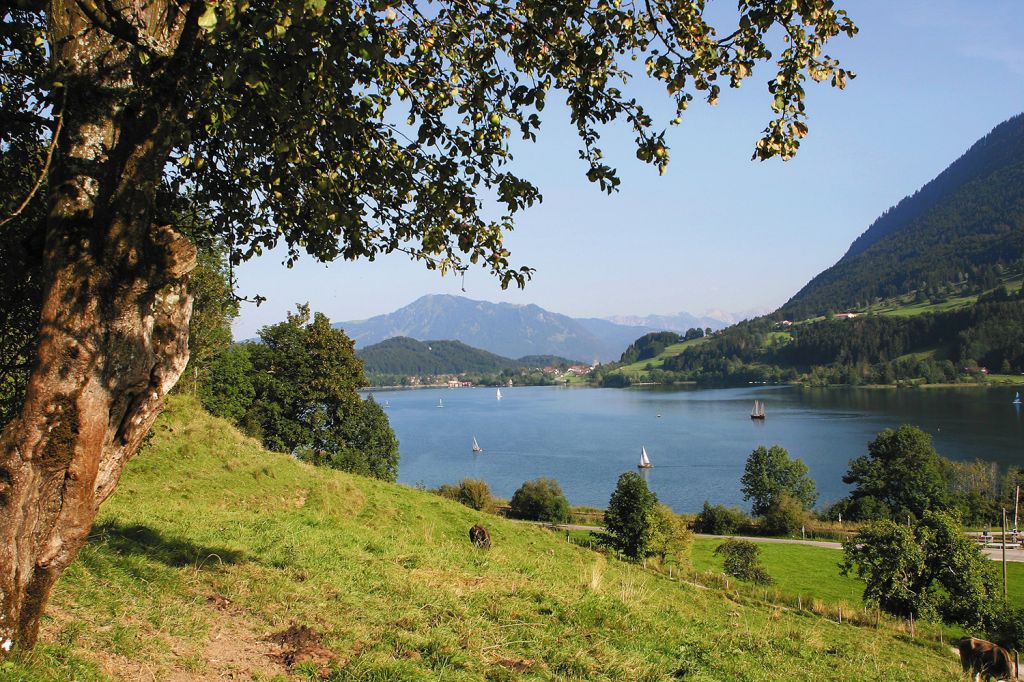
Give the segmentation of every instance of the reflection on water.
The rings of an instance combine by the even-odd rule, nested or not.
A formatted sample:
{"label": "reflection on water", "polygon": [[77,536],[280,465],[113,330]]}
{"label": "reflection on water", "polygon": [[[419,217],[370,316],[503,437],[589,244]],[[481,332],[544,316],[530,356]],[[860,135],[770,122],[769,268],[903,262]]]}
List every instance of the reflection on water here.
{"label": "reflection on water", "polygon": [[[778,444],[807,463],[825,502],[839,498],[846,490],[841,480],[849,459],[866,453],[866,446],[880,430],[913,423],[932,435],[938,452],[953,459],[986,458],[1005,464],[1024,465],[1024,423],[1019,405],[1012,405],[1013,389],[935,389],[913,390],[839,388],[757,387],[725,389],[576,389],[535,387],[503,389],[503,400],[495,401],[493,388],[377,391],[401,442],[400,482],[432,486],[469,477],[485,479],[497,495],[508,498],[523,481],[541,476],[557,479],[572,503],[605,506],[620,473],[635,470],[640,446],[645,446],[655,468],[640,471],[661,500],[681,512],[699,510],[703,500],[745,506],[738,486],[746,458],[756,446]],[[766,420],[752,420],[749,416],[754,398],[766,401]],[[475,435],[485,451],[475,456],[470,449]],[[445,410],[436,408],[442,398]]]}

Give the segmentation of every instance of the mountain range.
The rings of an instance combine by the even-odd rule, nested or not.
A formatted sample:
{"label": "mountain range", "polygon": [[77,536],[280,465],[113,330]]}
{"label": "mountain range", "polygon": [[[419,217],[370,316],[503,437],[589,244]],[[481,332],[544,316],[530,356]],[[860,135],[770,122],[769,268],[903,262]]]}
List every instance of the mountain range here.
{"label": "mountain range", "polygon": [[665,329],[676,329],[680,325],[720,328],[726,323],[722,320],[690,316],[685,313],[664,317],[665,323],[677,325],[672,327],[663,326],[657,318],[634,318],[639,324],[624,324],[601,318],[574,318],[546,310],[536,305],[519,305],[478,301],[451,295],[426,295],[393,312],[358,321],[339,322],[333,326],[341,328],[362,348],[396,337],[406,337],[423,341],[434,339],[455,340],[500,356],[515,358],[532,355],[553,355],[587,362],[616,360],[631,342],[647,332]]}

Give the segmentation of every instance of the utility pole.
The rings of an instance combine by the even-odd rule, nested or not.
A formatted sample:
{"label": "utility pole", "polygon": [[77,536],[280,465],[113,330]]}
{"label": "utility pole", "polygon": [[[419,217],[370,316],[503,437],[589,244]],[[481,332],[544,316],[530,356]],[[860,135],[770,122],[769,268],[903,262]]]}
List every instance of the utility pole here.
{"label": "utility pole", "polygon": [[1006,517],[1006,509],[1003,507],[1002,514],[1002,561],[1003,577],[1004,597],[1004,601],[1008,600],[1007,577],[1006,548],[1006,534],[1007,530]]}
{"label": "utility pole", "polygon": [[1019,506],[1020,488],[1017,484],[1015,494],[1014,520],[1013,527],[1015,537],[1019,529],[1018,523],[1018,512]]}

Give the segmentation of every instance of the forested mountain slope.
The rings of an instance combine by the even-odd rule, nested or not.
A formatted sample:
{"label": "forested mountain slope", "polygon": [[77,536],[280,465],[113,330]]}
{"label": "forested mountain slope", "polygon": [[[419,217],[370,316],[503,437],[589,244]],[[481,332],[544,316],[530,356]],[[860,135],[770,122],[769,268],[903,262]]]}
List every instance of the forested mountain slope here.
{"label": "forested mountain slope", "polygon": [[492,372],[520,366],[518,361],[475,348],[458,341],[447,340],[422,342],[408,337],[395,337],[362,349],[358,352],[367,373],[407,374],[414,375],[468,372]]}
{"label": "forested mountain slope", "polygon": [[852,245],[840,261],[814,278],[780,309],[785,316],[797,319],[850,308],[864,308],[877,298],[887,298],[913,291],[932,291],[956,285],[960,290],[979,290],[992,288],[998,275],[995,267],[1017,264],[1024,253],[1024,113],[997,126],[936,178],[878,218]]}

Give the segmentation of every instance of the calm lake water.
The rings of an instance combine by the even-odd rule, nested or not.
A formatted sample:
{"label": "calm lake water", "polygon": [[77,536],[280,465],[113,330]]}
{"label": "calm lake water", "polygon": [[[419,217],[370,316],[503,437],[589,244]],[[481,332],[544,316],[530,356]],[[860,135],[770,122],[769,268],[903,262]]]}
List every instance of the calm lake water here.
{"label": "calm lake water", "polygon": [[[653,491],[677,512],[698,511],[704,500],[745,507],[738,485],[747,456],[759,445],[779,444],[808,465],[824,502],[836,500],[847,492],[841,480],[850,459],[866,453],[866,447],[879,431],[909,422],[932,434],[937,451],[951,459],[984,459],[1024,466],[1024,414],[1012,403],[1014,389],[930,389],[926,390],[810,389],[789,386],[685,390],[528,387],[502,389],[503,399],[497,401],[494,388],[433,389],[374,391],[375,398],[385,407],[401,444],[400,482],[431,487],[469,477],[486,480],[496,495],[508,498],[523,481],[542,476],[558,480],[571,503],[605,506],[621,472],[637,470],[641,445],[646,447],[655,468],[642,472]],[[748,418],[754,398],[766,402],[767,420],[760,422]],[[476,456],[470,449],[475,435],[484,451]]]}

